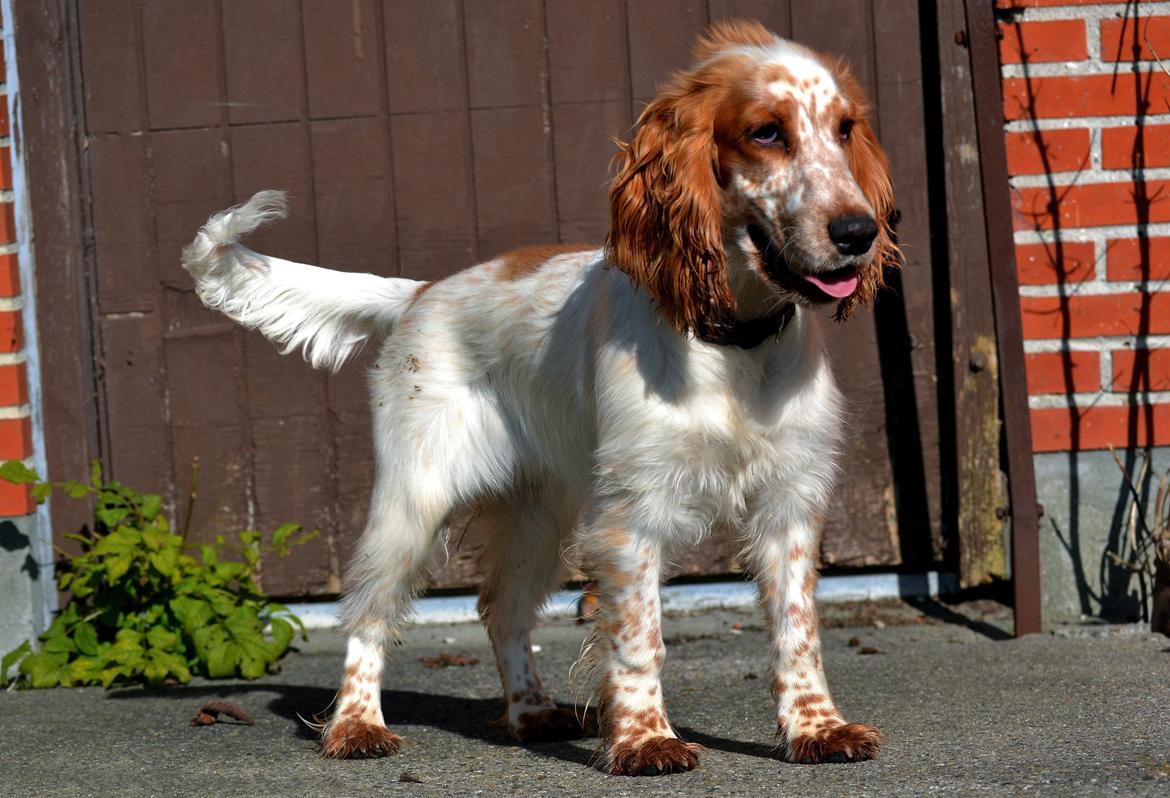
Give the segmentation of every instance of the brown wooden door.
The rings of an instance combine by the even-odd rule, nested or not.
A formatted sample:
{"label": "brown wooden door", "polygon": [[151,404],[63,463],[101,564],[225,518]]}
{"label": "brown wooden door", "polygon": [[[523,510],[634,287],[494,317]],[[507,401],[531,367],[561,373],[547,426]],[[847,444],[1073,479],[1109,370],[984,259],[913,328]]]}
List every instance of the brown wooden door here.
{"label": "brown wooden door", "polygon": [[[200,538],[243,527],[270,529],[287,520],[322,529],[321,539],[284,561],[267,563],[263,583],[276,594],[336,593],[342,568],[363,525],[373,466],[362,367],[352,365],[336,376],[319,373],[200,306],[177,255],[208,215],[265,188],[285,188],[293,197],[291,219],[256,236],[253,246],[271,254],[339,269],[434,279],[523,243],[602,240],[608,220],[606,188],[613,136],[623,136],[667,72],[685,65],[695,34],[722,15],[758,18],[779,33],[848,58],[876,103],[878,127],[893,162],[907,266],[875,310],[831,329],[832,351],[851,409],[842,480],[820,555],[827,566],[930,566],[947,556],[942,518],[923,84],[918,2],[875,0],[351,0],[84,0],[76,4],[83,213],[87,230],[91,331],[98,359],[95,428],[101,456],[117,479],[163,495],[173,511],[185,507],[192,458],[203,462],[194,525]],[[736,569],[728,542],[715,541],[681,564],[688,573],[719,573]],[[474,530],[432,584],[448,588],[473,582]]]}

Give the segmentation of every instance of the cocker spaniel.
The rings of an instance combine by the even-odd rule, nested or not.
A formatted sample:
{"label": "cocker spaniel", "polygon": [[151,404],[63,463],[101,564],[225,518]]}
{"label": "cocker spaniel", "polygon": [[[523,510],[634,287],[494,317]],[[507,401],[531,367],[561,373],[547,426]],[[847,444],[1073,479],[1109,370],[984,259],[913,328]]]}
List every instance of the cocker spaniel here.
{"label": "cocker spaniel", "polygon": [[182,256],[204,303],[305,357],[315,367],[337,368],[368,340],[381,344],[378,366],[369,376],[377,468],[369,519],[347,576],[343,618],[350,635],[341,690],[321,738],[325,756],[352,757],[390,754],[401,742],[384,724],[380,692],[385,644],[400,634],[421,578],[453,514],[474,503],[490,526],[479,607],[496,654],[511,733],[521,741],[561,738],[582,731],[574,711],[558,706],[542,685],[528,641],[538,610],[563,577],[562,551],[571,545],[599,585],[600,721],[605,769],[616,774],[658,774],[695,768],[702,749],[679,739],[667,718],[659,674],[664,658],[658,587],[671,549],[693,544],[719,525],[739,530],[772,637],[772,678],[782,756],[802,763],[875,757],[882,735],[870,726],[844,721],[825,684],[814,599],[819,519],[832,497],[837,451],[845,433],[842,406],[812,306],[835,303],[840,320],[871,299],[899,255],[888,223],[893,202],[888,163],[867,120],[867,102],[848,66],[746,22],[722,22],[699,39],[692,68],[674,75],[641,115],[631,143],[621,144],[610,194],[612,221],[605,247],[545,246],[513,251],[433,283],[332,271],[257,254],[238,243],[245,234],[283,214],[283,194],[268,191],[211,218]]}

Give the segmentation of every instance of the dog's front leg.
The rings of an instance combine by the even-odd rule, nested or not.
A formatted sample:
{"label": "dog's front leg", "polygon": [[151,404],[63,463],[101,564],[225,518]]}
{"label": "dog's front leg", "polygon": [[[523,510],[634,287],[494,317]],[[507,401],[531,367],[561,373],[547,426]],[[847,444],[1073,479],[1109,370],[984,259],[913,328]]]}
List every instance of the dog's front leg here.
{"label": "dog's front leg", "polygon": [[778,732],[785,758],[792,762],[805,763],[874,759],[882,740],[881,732],[869,725],[845,722],[829,693],[823,667],[815,601],[817,575],[814,564],[814,550],[818,537],[812,524],[795,524],[784,533],[759,542],[750,553],[757,575],[761,603],[772,637],[772,692],[778,703]]}
{"label": "dog's front leg", "polygon": [[689,770],[697,766],[699,747],[678,739],[666,718],[660,678],[665,652],[662,636],[659,585],[661,574],[661,543],[623,524],[595,524],[584,536],[584,553],[595,570],[600,595],[595,645],[603,647],[604,669],[601,686],[601,731],[605,748],[604,768],[615,775],[656,775]]}

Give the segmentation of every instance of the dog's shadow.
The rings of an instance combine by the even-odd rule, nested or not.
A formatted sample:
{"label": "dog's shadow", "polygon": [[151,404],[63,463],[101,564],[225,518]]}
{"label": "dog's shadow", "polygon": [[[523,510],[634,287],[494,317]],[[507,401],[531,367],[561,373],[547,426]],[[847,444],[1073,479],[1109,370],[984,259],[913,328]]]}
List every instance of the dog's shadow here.
{"label": "dog's shadow", "polygon": [[[509,736],[504,725],[496,721],[502,713],[502,702],[498,699],[473,698],[398,690],[382,690],[382,700],[387,726],[393,729],[400,726],[427,726],[495,746],[514,747],[519,744]],[[111,700],[132,700],[146,698],[163,698],[191,703],[193,713],[200,699],[248,700],[248,694],[275,693],[266,707],[270,712],[294,723],[297,737],[303,740],[317,741],[317,732],[307,724],[314,720],[314,715],[324,716],[336,693],[331,690],[309,685],[237,684],[197,685],[178,688],[113,690],[106,695]],[[769,759],[777,759],[775,748],[764,744],[737,741],[705,734],[685,727],[675,727],[682,738],[708,748]],[[535,754],[587,766],[596,766],[600,758],[600,746],[583,746],[578,742],[531,743],[524,746]]]}

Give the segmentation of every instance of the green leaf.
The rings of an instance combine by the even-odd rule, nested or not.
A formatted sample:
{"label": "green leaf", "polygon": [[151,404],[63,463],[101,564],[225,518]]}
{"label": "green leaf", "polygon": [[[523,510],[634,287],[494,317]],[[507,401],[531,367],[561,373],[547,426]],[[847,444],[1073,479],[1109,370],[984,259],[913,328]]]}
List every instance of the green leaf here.
{"label": "green leaf", "polygon": [[30,484],[40,482],[40,478],[36,472],[19,460],[7,460],[0,467],[0,479],[16,484]]}
{"label": "green leaf", "polygon": [[282,618],[278,618],[272,617],[270,621],[271,634],[274,642],[279,648],[281,655],[289,647],[294,635],[294,629],[291,623]]}
{"label": "green leaf", "polygon": [[106,581],[111,586],[116,584],[127,572],[133,563],[134,559],[133,554],[122,554],[110,560],[107,565]]}
{"label": "green leaf", "polygon": [[37,689],[53,687],[60,683],[64,662],[42,653],[28,656],[20,663],[20,671],[29,678],[31,686]]}
{"label": "green leaf", "polygon": [[152,494],[147,494],[142,497],[142,503],[140,511],[145,519],[152,520],[158,513],[161,507],[161,496]]}
{"label": "green leaf", "polygon": [[77,650],[82,654],[88,657],[92,657],[98,654],[98,640],[96,631],[90,623],[83,622],[76,627],[73,637]]}
{"label": "green leaf", "polygon": [[42,503],[50,496],[52,489],[52,485],[48,483],[39,483],[34,485],[31,491],[31,495],[34,501],[38,503]]}
{"label": "green leaf", "polygon": [[84,657],[73,660],[69,665],[68,669],[71,680],[77,684],[93,684],[101,681],[101,673],[99,663],[97,659],[92,657]]}
{"label": "green leaf", "polygon": [[174,548],[167,548],[160,551],[149,553],[149,559],[151,564],[154,569],[164,576],[171,578],[174,574],[178,559],[178,550]]}
{"label": "green leaf", "polygon": [[8,684],[8,672],[9,668],[33,652],[29,640],[25,640],[19,646],[5,654],[0,662],[0,684]]}
{"label": "green leaf", "polygon": [[67,656],[77,652],[78,648],[74,641],[66,634],[58,634],[44,638],[44,644],[41,650],[43,654],[54,654]]}
{"label": "green leaf", "polygon": [[179,643],[178,635],[160,626],[154,626],[147,634],[147,639],[152,649],[171,649]]}
{"label": "green leaf", "polygon": [[112,529],[124,520],[129,514],[129,510],[124,507],[103,506],[98,508],[95,513],[99,521],[108,529]]}
{"label": "green leaf", "polygon": [[78,499],[85,498],[91,492],[91,488],[83,483],[72,481],[65,481],[62,485],[66,492],[71,498]]}
{"label": "green leaf", "polygon": [[207,661],[208,675],[212,678],[228,678],[235,675],[237,665],[240,661],[242,654],[240,647],[234,643],[226,642],[208,651]]}

